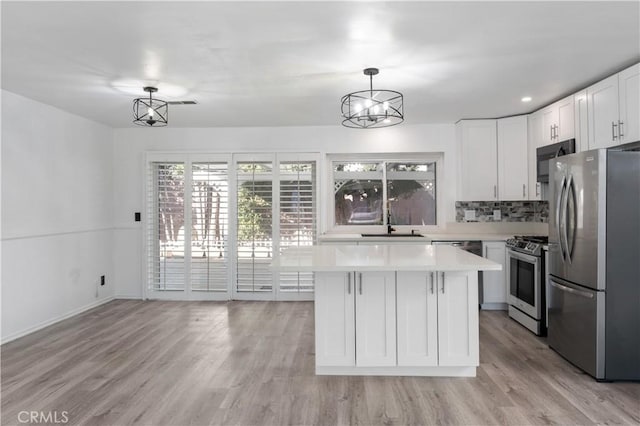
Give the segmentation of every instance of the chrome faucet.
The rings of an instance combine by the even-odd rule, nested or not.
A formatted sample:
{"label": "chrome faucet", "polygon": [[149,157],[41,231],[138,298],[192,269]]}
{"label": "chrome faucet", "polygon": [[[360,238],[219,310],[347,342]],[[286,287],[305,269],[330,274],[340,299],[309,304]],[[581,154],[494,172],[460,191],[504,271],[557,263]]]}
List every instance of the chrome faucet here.
{"label": "chrome faucet", "polygon": [[391,217],[390,213],[390,209],[388,207],[387,216],[387,234],[390,236],[393,231],[396,231],[396,229],[391,226],[390,221]]}

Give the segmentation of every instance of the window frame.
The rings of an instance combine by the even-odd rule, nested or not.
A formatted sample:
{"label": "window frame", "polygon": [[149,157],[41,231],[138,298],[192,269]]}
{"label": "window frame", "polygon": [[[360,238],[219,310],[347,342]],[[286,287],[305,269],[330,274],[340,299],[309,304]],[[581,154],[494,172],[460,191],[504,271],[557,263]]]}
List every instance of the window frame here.
{"label": "window frame", "polygon": [[382,162],[386,163],[401,162],[432,162],[436,164],[436,172],[435,176],[436,188],[435,200],[436,204],[436,225],[392,225],[398,233],[408,233],[414,230],[423,233],[441,231],[444,227],[444,214],[442,190],[443,186],[444,164],[444,153],[436,152],[434,153],[392,153],[370,154],[357,153],[341,154],[331,153],[326,155],[325,161],[326,185],[327,190],[325,194],[327,201],[324,211],[325,220],[324,224],[326,233],[358,234],[365,233],[387,233],[387,223],[385,203],[387,199],[387,176],[385,167],[383,173],[383,223],[379,225],[342,225],[336,224],[335,211],[334,177],[334,162]]}

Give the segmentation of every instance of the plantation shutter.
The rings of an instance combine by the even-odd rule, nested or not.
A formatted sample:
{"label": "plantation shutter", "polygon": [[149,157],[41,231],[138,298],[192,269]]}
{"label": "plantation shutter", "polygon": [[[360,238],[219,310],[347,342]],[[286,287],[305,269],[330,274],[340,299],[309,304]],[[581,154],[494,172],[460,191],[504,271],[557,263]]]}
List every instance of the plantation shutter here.
{"label": "plantation shutter", "polygon": [[236,170],[237,184],[237,246],[236,269],[236,292],[271,292],[273,288],[273,275],[269,266],[272,260],[273,241],[272,236],[273,167],[273,163],[269,161],[261,162],[238,162]]}
{"label": "plantation shutter", "polygon": [[[315,244],[317,239],[316,212],[316,161],[286,161],[279,163],[280,188],[279,193],[280,252],[292,247],[310,246]],[[281,272],[280,277],[280,292],[313,292],[314,276],[312,272]]]}
{"label": "plantation shutter", "polygon": [[148,281],[150,289],[158,291],[169,291],[184,290],[185,256],[184,216],[185,188],[184,163],[160,162],[152,162],[149,166],[147,187],[153,190],[148,191],[148,242]]}
{"label": "plantation shutter", "polygon": [[191,192],[192,227],[191,238],[191,290],[196,291],[223,292],[227,291],[228,273],[229,260],[227,251],[229,231],[228,227],[229,213],[228,190],[228,168],[227,163],[192,163]]}

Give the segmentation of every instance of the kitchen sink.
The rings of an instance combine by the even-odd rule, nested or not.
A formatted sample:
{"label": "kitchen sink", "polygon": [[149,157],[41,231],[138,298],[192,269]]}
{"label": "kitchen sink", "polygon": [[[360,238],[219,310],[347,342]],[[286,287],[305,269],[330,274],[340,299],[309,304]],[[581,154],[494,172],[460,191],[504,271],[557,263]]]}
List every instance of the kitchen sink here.
{"label": "kitchen sink", "polygon": [[381,234],[379,233],[377,234],[361,234],[362,237],[423,237],[424,239],[424,235],[416,233],[395,233],[389,234],[385,233]]}

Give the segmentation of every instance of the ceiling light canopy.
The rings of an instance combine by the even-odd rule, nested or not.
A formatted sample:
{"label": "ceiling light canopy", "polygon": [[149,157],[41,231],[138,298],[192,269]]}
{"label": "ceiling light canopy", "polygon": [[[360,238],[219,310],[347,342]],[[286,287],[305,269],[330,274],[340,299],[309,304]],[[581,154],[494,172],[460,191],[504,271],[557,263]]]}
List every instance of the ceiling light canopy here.
{"label": "ceiling light canopy", "polygon": [[391,90],[374,90],[372,83],[373,76],[379,73],[378,68],[367,68],[362,72],[370,77],[370,89],[351,93],[343,96],[341,100],[342,104],[341,108],[344,119],[342,123],[344,126],[352,128],[376,128],[393,126],[400,123],[404,120],[403,103],[403,95],[399,92]]}
{"label": "ceiling light canopy", "polygon": [[143,90],[149,93],[149,98],[138,98],[133,101],[133,112],[134,118],[133,122],[138,125],[145,126],[151,126],[160,127],[167,126],[168,122],[168,102],[161,100],[152,98],[152,94],[158,91],[158,89],[154,87],[144,87]]}

